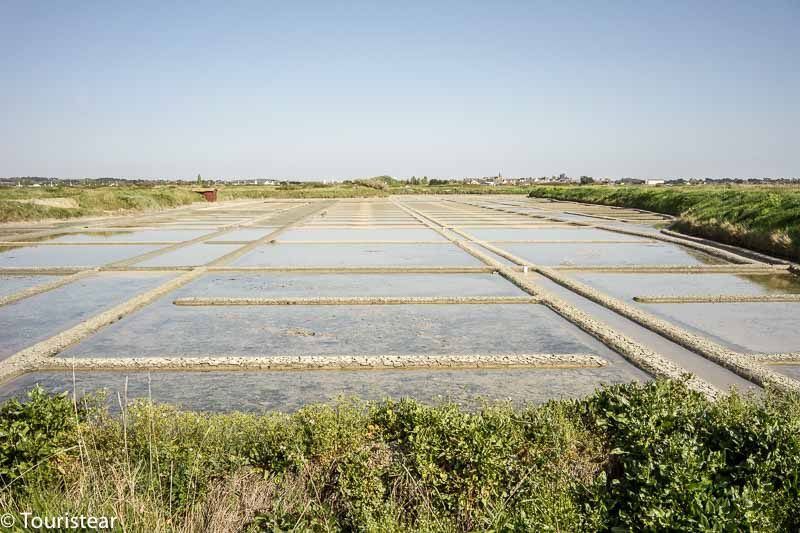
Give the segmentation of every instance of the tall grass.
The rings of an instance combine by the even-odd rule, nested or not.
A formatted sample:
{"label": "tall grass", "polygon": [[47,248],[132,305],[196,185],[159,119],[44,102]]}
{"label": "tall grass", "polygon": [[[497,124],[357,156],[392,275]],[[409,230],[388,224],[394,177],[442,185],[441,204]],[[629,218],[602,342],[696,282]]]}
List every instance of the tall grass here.
{"label": "tall grass", "polygon": [[800,187],[774,186],[718,186],[674,187],[610,186],[545,186],[532,188],[530,196],[643,209],[678,216],[671,228],[691,234],[795,260],[800,260]]}
{"label": "tall grass", "polygon": [[[87,216],[93,216],[171,208],[190,204],[203,199],[189,188],[174,186],[163,187],[114,187],[86,188],[78,187],[0,188],[0,222],[8,222],[49,219],[64,219]],[[78,208],[62,208],[20,202],[16,200],[44,199],[48,198],[71,198],[77,203]]]}
{"label": "tall grass", "polygon": [[121,399],[121,414],[113,417],[94,400],[77,402],[33,389],[27,404],[11,401],[0,407],[0,512],[117,516],[125,531],[244,531],[267,530],[373,531],[502,531],[675,530],[796,530],[800,525],[796,504],[800,495],[800,398],[769,395],[760,401],[733,396],[713,404],[676,381],[612,387],[581,401],[558,401],[522,409],[503,404],[468,413],[451,404],[429,407],[411,400],[370,403],[351,401],[306,407],[293,414],[201,414],[144,402],[128,405]]}

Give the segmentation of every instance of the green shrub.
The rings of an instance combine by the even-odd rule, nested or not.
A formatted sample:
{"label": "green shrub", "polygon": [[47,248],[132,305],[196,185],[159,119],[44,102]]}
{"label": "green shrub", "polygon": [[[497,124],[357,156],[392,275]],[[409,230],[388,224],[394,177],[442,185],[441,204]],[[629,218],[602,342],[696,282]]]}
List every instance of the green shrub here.
{"label": "green shrub", "polygon": [[800,518],[795,506],[800,500],[800,435],[797,424],[797,411],[792,416],[780,410],[745,401],[735,395],[714,404],[679,383],[660,381],[643,387],[614,387],[599,392],[587,402],[587,413],[599,430],[604,432],[610,455],[604,482],[598,485],[598,498],[611,526],[637,530],[700,530],[796,530],[800,525]]}
{"label": "green shrub", "polygon": [[[372,416],[373,423],[384,431],[384,437],[397,452],[397,459],[392,465],[392,477],[401,478],[404,472],[418,480],[423,489],[413,494],[414,507],[431,506],[433,514],[454,518],[459,530],[512,528],[548,530],[579,528],[584,521],[573,496],[581,491],[586,478],[574,474],[586,470],[584,460],[592,454],[577,456],[574,452],[586,431],[580,420],[570,415],[574,407],[573,402],[554,402],[535,409],[516,410],[507,405],[488,408],[476,413],[464,412],[452,404],[431,408],[411,400],[388,402],[376,408]],[[594,446],[589,436],[584,444]]]}
{"label": "green shrub", "polygon": [[0,487],[6,487],[11,484],[22,486],[38,481],[49,481],[53,475],[53,471],[61,456],[74,450],[75,440],[74,430],[76,423],[76,412],[70,399],[64,394],[54,396],[46,393],[43,389],[36,387],[29,392],[27,401],[23,402],[13,399],[0,405]]}
{"label": "green shrub", "polygon": [[800,529],[797,507],[800,496],[800,396],[767,392],[763,398],[728,397],[715,403],[689,390],[683,382],[660,381],[604,388],[585,400],[555,401],[522,409],[501,403],[470,412],[450,403],[430,407],[410,399],[367,404],[353,400],[305,407],[293,414],[202,414],[138,401],[113,417],[90,401],[76,410],[67,396],[51,396],[35,388],[26,403],[12,400],[0,407],[0,478],[7,486],[0,493],[0,512],[76,513],[101,510],[125,521],[125,530],[175,530],[466,531],[724,530],[784,531]]}

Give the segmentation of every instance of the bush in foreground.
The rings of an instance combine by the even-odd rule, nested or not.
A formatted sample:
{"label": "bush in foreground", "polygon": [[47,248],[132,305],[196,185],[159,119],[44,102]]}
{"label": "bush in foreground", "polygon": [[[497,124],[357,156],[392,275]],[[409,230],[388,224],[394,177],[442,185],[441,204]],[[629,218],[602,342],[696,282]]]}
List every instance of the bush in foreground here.
{"label": "bush in foreground", "polygon": [[558,401],[526,408],[496,405],[469,413],[452,404],[429,407],[412,400],[365,403],[354,401],[308,406],[295,413],[204,415],[146,403],[133,404],[114,417],[92,400],[78,403],[34,389],[27,402],[7,401],[0,410],[0,512],[116,516],[128,531],[346,530],[407,531],[672,529],[677,530],[797,530],[800,526],[800,398],[774,395],[758,400],[733,396],[713,404],[678,381],[609,387],[582,401]]}

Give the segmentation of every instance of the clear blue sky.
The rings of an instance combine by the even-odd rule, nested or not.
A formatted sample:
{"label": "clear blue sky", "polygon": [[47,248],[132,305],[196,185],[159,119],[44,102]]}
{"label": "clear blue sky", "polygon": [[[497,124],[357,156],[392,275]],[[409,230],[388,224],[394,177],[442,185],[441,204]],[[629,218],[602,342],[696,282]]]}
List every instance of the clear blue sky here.
{"label": "clear blue sky", "polygon": [[346,177],[386,174],[442,176],[587,174],[597,176],[800,176],[800,4],[797,0],[754,2],[603,2],[265,2],[45,2],[0,0],[0,175],[192,177],[199,172],[205,176]]}

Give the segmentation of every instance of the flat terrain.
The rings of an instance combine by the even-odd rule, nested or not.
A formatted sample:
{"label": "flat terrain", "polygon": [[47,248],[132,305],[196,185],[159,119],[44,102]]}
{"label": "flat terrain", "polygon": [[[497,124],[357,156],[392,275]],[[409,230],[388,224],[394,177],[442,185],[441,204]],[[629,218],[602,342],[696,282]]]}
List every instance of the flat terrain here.
{"label": "flat terrain", "polygon": [[36,382],[53,391],[77,389],[79,393],[104,388],[203,410],[294,410],[307,403],[349,395],[370,399],[408,396],[432,402],[443,398],[476,405],[479,399],[510,399],[518,404],[587,396],[600,386],[693,374],[688,386],[710,397],[732,388],[755,392],[768,385],[790,391],[800,388],[800,280],[783,265],[773,265],[712,246],[664,234],[657,229],[671,218],[643,211],[507,196],[454,195],[355,199],[261,199],[190,205],[159,213],[100,219],[93,222],[3,226],[0,242],[0,398],[19,397]]}
{"label": "flat terrain", "polygon": [[78,221],[3,226],[0,252],[0,515],[21,524],[23,514],[113,517],[124,531],[562,531],[743,529],[757,531],[797,531],[800,481],[800,280],[788,267],[660,231],[672,217],[636,210],[514,196],[427,195],[363,199],[264,199],[188,205],[165,211]]}
{"label": "flat terrain", "polygon": [[800,188],[796,185],[756,186],[734,185],[649,187],[645,186],[605,186],[536,186],[529,191],[530,196],[568,201],[588,202],[601,205],[643,209],[675,216],[670,226],[680,232],[787,258],[796,262],[800,259]]}
{"label": "flat terrain", "polygon": [[[106,217],[160,210],[204,202],[196,186],[180,185],[72,186],[57,185],[53,186],[0,187],[0,223],[11,223],[25,221],[64,220],[92,217]],[[387,177],[380,179],[357,180],[343,183],[329,184],[310,182],[271,186],[214,184],[209,187],[218,189],[219,200],[268,199],[319,199],[387,197],[398,194],[527,194],[529,189],[524,187],[453,184],[435,185],[407,185]],[[210,188],[204,185],[199,190]]]}

